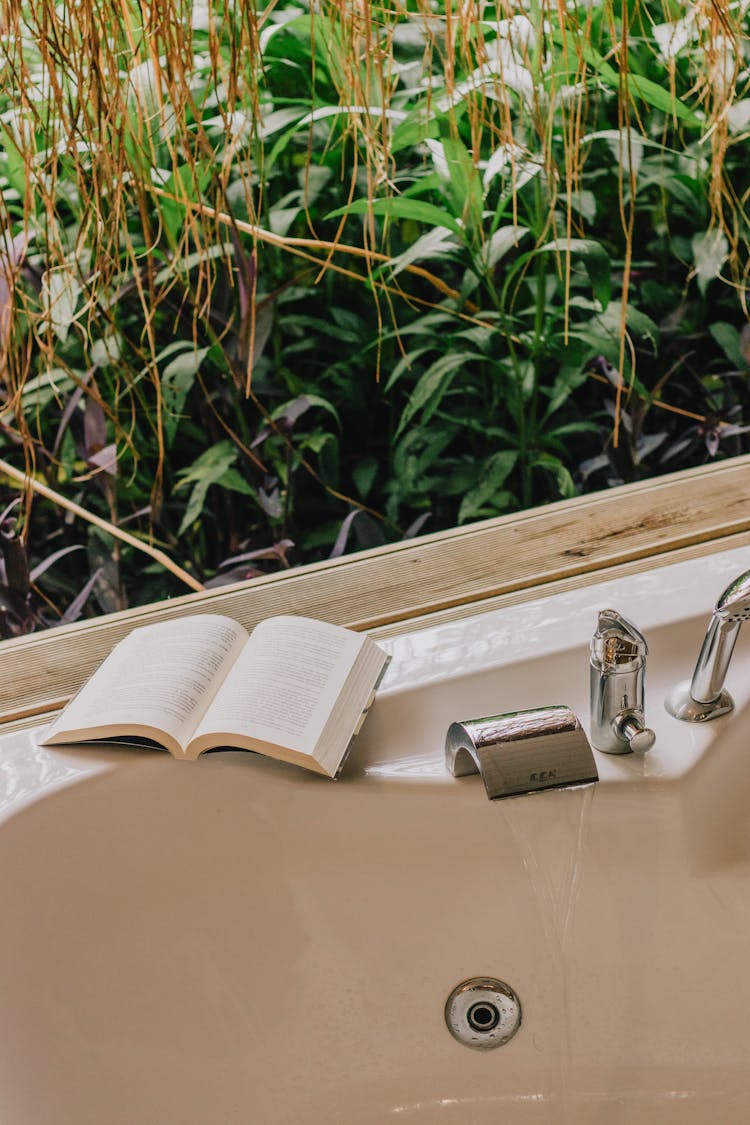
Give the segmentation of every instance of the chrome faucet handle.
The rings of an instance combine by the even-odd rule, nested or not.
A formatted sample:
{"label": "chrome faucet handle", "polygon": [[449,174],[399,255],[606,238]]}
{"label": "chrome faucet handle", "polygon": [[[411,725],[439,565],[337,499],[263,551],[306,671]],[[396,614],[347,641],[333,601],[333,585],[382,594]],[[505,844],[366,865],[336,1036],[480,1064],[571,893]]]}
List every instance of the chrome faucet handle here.
{"label": "chrome faucet handle", "polygon": [[[644,753],[651,749],[655,742],[655,733],[649,728],[645,727],[641,716],[636,712],[623,713],[616,718],[613,725],[616,733],[622,741],[626,742],[629,750],[638,753]],[[618,750],[613,752],[619,753],[624,751]]]}
{"label": "chrome faucet handle", "polygon": [[654,745],[655,735],[645,724],[644,709],[646,660],[648,648],[645,638],[632,621],[611,608],[599,612],[596,629],[591,642],[590,681],[591,727],[591,743],[595,748],[608,753],[646,752]]}
{"label": "chrome faucet handle", "polygon": [[591,648],[592,657],[602,666],[622,666],[646,657],[648,653],[648,647],[643,635],[633,622],[615,610],[605,609],[599,612],[596,631],[592,637]]}

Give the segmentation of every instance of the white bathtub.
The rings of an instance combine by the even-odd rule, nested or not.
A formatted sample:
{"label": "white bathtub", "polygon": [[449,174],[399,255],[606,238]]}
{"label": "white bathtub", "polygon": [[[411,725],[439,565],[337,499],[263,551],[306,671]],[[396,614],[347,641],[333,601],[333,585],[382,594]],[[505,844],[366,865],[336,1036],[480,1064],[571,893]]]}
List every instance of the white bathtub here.
{"label": "white bathtub", "polygon": [[[250,755],[222,752],[185,765],[157,752],[38,749],[33,731],[0,740],[0,889],[0,1121],[5,1125],[442,1125],[707,1125],[742,1125],[750,1119],[750,635],[741,637],[728,680],[739,710],[703,728],[679,724],[662,710],[662,697],[675,678],[689,676],[713,601],[733,575],[750,565],[750,551],[737,551],[396,638],[387,681],[342,779],[335,783]],[[442,767],[443,738],[448,722],[529,706],[568,703],[588,725],[588,644],[598,609],[611,605],[634,618],[651,644],[646,713],[658,743],[646,758],[598,756],[599,784],[490,803],[479,778],[450,779]],[[444,1002],[456,983],[475,975],[493,975],[513,986],[523,1006],[522,1027],[506,1046],[480,1053],[455,1042],[444,1024]]]}

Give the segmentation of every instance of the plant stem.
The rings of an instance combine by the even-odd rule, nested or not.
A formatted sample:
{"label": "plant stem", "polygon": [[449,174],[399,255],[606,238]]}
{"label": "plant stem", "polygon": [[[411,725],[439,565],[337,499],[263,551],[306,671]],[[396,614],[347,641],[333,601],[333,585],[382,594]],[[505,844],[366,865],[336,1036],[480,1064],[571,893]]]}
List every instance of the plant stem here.
{"label": "plant stem", "polygon": [[104,531],[115,538],[148,555],[168,570],[195,591],[201,592],[206,589],[200,582],[167,556],[164,552],[147,544],[63,496],[34,478],[18,470],[3,459],[0,459],[0,472],[16,483],[30,489]]}

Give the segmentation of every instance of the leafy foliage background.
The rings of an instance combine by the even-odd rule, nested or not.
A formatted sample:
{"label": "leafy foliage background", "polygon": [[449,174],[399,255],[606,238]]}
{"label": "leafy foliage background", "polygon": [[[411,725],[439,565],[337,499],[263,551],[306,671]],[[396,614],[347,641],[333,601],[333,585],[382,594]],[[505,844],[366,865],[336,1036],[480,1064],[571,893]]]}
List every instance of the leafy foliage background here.
{"label": "leafy foliage background", "polygon": [[49,0],[1,0],[0,45],[0,634],[7,635],[448,526],[746,451],[750,341],[746,301],[749,176],[747,2],[655,0],[345,3],[92,0],[57,6]]}

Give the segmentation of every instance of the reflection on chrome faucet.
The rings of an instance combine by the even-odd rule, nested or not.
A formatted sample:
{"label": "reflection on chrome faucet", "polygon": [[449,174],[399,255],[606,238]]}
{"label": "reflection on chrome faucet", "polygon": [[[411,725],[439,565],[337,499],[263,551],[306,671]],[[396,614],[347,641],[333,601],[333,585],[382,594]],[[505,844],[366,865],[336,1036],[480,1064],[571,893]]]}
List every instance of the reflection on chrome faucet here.
{"label": "reflection on chrome faucet", "polygon": [[699,722],[713,719],[732,711],[734,704],[732,697],[724,688],[724,683],[741,624],[750,617],[750,569],[738,576],[724,591],[717,602],[708,626],[691,681],[679,684],[665,701],[666,710],[673,716],[684,721]]}

